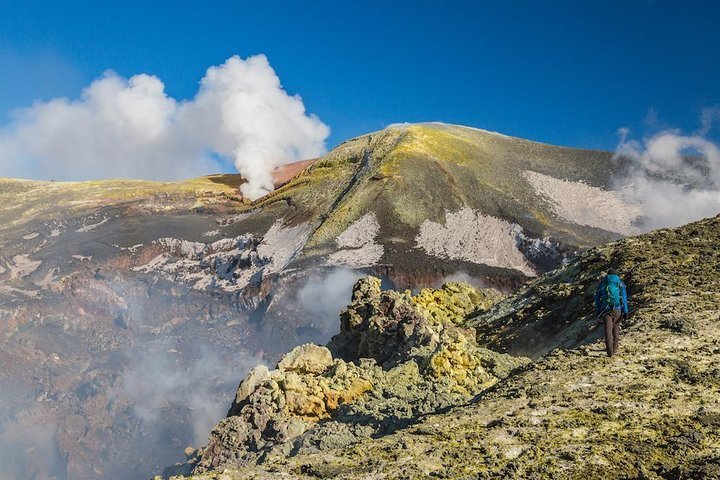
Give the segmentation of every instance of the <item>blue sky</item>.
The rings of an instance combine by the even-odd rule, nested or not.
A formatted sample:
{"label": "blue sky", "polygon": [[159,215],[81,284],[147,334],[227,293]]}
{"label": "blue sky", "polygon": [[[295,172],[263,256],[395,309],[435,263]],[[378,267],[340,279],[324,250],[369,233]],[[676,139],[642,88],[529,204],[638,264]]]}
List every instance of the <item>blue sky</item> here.
{"label": "blue sky", "polygon": [[[206,69],[236,54],[242,57],[264,53],[288,92],[300,94],[308,111],[316,114],[333,129],[327,146],[393,123],[437,120],[479,127],[544,142],[580,147],[613,149],[617,143],[617,128],[628,126],[638,137],[651,130],[673,126],[689,133],[697,128],[701,108],[720,105],[720,2],[708,1],[472,1],[227,1],[0,1],[0,124],[7,121],[10,109],[57,96],[77,98],[81,90],[109,68],[126,77],[140,72],[155,75],[164,81],[168,94],[180,99],[192,97]],[[717,128],[709,135],[717,139]]]}

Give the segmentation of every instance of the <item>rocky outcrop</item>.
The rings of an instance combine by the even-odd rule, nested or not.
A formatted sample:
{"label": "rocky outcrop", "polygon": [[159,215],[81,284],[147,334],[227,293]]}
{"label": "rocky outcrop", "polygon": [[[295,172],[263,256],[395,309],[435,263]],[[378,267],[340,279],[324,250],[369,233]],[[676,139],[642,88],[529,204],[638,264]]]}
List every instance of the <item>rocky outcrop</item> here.
{"label": "rocky outcrop", "polygon": [[260,463],[270,459],[348,445],[373,436],[385,435],[414,423],[421,416],[468,400],[509,375],[514,370],[528,363],[527,359],[500,354],[476,345],[474,330],[464,327],[466,317],[488,307],[499,298],[493,291],[477,291],[466,284],[448,283],[440,289],[426,289],[414,296],[407,292],[381,291],[379,278],[369,277],[358,281],[353,290],[352,303],[341,315],[341,332],[325,347],[309,344],[298,346],[284,356],[273,371],[262,365],[252,369],[239,386],[235,400],[226,418],[213,429],[208,444],[200,453],[195,472]]}
{"label": "rocky outcrop", "polygon": [[[407,428],[379,438],[365,439],[344,448],[322,448],[318,455],[308,450],[291,457],[269,457],[265,463],[194,478],[253,479],[286,478],[331,478],[354,479],[400,478],[555,479],[571,480],[642,479],[720,479],[720,320],[717,307],[720,302],[720,218],[712,218],[674,229],[660,230],[588,251],[576,261],[534,281],[525,288],[468,320],[477,330],[480,343],[514,351],[527,350],[541,357],[472,401],[458,404],[449,411],[424,415]],[[590,298],[601,275],[610,267],[618,269],[628,285],[633,313],[622,325],[619,353],[609,359],[605,354],[601,330],[592,318]],[[356,417],[346,430],[365,428],[365,418]]]}
{"label": "rocky outcrop", "polygon": [[[296,295],[320,277],[330,278],[336,270],[355,269],[350,276],[374,274],[390,280],[397,289],[431,287],[459,272],[508,293],[515,290],[532,276],[552,269],[577,252],[621,236],[601,216],[590,222],[578,216],[578,208],[612,197],[613,153],[554,147],[460,126],[437,124],[397,125],[343,143],[320,159],[286,166],[273,173],[276,190],[253,203],[238,194],[244,180],[238,175],[217,175],[177,182],[118,180],[55,182],[0,179],[0,383],[13,413],[0,418],[0,446],[20,444],[5,434],[14,424],[57,425],[58,477],[79,480],[108,476],[132,458],[138,468],[115,476],[122,480],[142,478],[179,459],[183,447],[207,439],[206,427],[226,412],[232,390],[224,383],[257,361],[275,361],[280,354],[306,342],[326,343],[336,331],[334,313],[306,310]],[[128,392],[123,379],[144,368],[136,352],[158,357],[173,371],[213,369],[215,375],[197,374],[200,380],[172,382],[184,385],[182,393],[157,393],[158,401],[146,401],[144,392],[169,383],[164,372],[144,377],[148,386]],[[214,392],[205,421],[196,426],[197,405],[188,403],[195,392]],[[375,350],[373,326],[359,336],[361,349]],[[386,348],[377,361],[382,370],[401,362]],[[35,465],[35,457],[19,446],[11,451]],[[205,361],[203,351],[223,358],[223,363]],[[352,279],[334,289],[349,294]],[[407,340],[424,339],[422,332],[408,332]],[[343,352],[332,352],[335,358],[345,359]],[[391,315],[404,315],[399,305]]]}

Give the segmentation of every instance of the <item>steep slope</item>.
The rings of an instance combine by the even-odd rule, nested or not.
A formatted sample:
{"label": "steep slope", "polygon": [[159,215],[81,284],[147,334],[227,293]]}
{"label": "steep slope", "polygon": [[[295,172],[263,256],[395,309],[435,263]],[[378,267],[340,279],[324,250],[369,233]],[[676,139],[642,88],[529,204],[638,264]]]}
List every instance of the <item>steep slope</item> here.
{"label": "steep slope", "polygon": [[[340,178],[343,189],[327,209],[320,213],[322,222],[314,231],[303,253],[305,259],[326,258],[331,263],[353,266],[385,265],[397,283],[405,286],[402,278],[415,272],[419,263],[425,275],[430,271],[446,272],[464,268],[494,284],[504,281],[509,285],[519,276],[527,276],[557,265],[563,253],[595,245],[634,231],[632,223],[638,213],[637,207],[622,204],[621,195],[607,191],[612,182],[611,154],[548,146],[484,131],[440,124],[423,124],[391,128],[346,142],[283,188],[260,201],[259,206],[274,205],[279,202],[318,206],[317,200],[303,201],[306,194],[318,192],[312,183],[323,177]],[[608,200],[616,213],[613,220],[604,218]],[[593,198],[602,198],[605,204],[594,207]],[[365,237],[359,237],[355,230],[364,231]],[[382,248],[372,249],[367,246],[375,244]]]}
{"label": "steep slope", "polygon": [[[636,210],[610,189],[611,153],[548,146],[481,130],[438,124],[396,126],[346,142],[321,159],[284,167],[276,173],[278,190],[252,204],[238,195],[239,175],[218,175],[177,183],[145,182],[128,180],[69,183],[0,179],[0,348],[1,418],[0,447],[13,448],[20,464],[40,425],[54,474],[77,480],[109,475],[134,458],[138,469],[116,477],[138,478],[177,460],[176,453],[189,443],[201,442],[231,397],[238,373],[260,362],[274,362],[280,354],[305,341],[326,342],[337,330],[336,314],[357,278],[366,273],[379,274],[388,285],[414,289],[433,285],[460,271],[477,281],[508,292],[579,251],[632,232]],[[589,198],[610,202],[617,215],[608,220]],[[199,381],[210,398],[187,400]]]}
{"label": "steep slope", "polygon": [[[382,478],[583,478],[587,479],[642,478],[655,479],[720,478],[720,320],[717,309],[720,299],[720,218],[711,218],[675,229],[661,230],[588,251],[575,261],[534,281],[522,290],[477,315],[458,316],[461,325],[475,325],[479,345],[533,355],[551,352],[468,402],[457,405],[446,413],[416,416],[414,425],[394,433],[338,448],[316,444],[316,452],[300,449],[298,455],[265,457],[260,465],[226,469],[223,475],[211,472],[192,476],[196,479],[225,478]],[[618,355],[607,359],[590,307],[595,283],[608,267],[617,267],[626,278],[636,311],[624,327]],[[366,420],[358,416],[348,428],[360,429]]]}

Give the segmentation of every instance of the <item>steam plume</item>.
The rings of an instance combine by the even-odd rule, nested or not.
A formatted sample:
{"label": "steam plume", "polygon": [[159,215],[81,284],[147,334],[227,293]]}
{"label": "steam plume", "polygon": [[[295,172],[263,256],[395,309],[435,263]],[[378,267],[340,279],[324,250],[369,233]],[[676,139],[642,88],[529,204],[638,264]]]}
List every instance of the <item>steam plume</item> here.
{"label": "steam plume", "polygon": [[321,338],[317,338],[319,343],[323,343],[330,339],[333,335],[339,332],[339,314],[347,305],[351,297],[352,287],[364,274],[347,268],[336,268],[327,272],[309,277],[297,293],[297,300],[301,309],[311,318],[313,323],[321,333]]}
{"label": "steam plume", "polygon": [[168,345],[159,344],[147,351],[134,353],[131,362],[122,374],[122,387],[125,393],[133,402],[133,411],[137,417],[151,427],[158,421],[166,422],[165,416],[169,411],[177,415],[179,411],[186,409],[190,411],[191,424],[194,443],[201,444],[206,440],[212,426],[223,417],[234,393],[238,381],[249,369],[262,362],[259,358],[240,353],[230,358],[222,358],[208,347],[202,346],[190,361],[182,359],[175,348]]}
{"label": "steam plume", "polygon": [[125,79],[112,72],[107,72],[83,91],[79,100],[58,98],[13,112],[13,121],[0,131],[0,176],[69,180],[120,177],[168,180],[213,173],[221,168],[217,156],[233,161],[237,169],[249,182],[242,186],[243,194],[254,199],[273,189],[271,171],[276,166],[293,161],[318,156],[325,151],[324,143],[330,129],[314,115],[307,115],[301,97],[288,95],[281,86],[280,81],[264,54],[244,59],[234,55],[222,65],[210,67],[201,81],[198,93],[189,101],[179,101],[167,96],[163,82],[155,76],[141,74]]}

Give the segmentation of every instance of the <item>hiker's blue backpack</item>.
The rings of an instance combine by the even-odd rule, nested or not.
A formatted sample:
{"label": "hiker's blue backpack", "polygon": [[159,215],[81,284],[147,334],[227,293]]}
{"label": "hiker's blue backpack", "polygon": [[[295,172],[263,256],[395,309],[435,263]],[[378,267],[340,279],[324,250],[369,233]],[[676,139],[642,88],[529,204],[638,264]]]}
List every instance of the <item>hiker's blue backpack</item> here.
{"label": "hiker's blue backpack", "polygon": [[612,309],[622,309],[623,313],[627,313],[627,298],[624,284],[618,275],[610,274],[605,277],[600,283],[596,291],[595,300],[596,313],[599,314]]}

